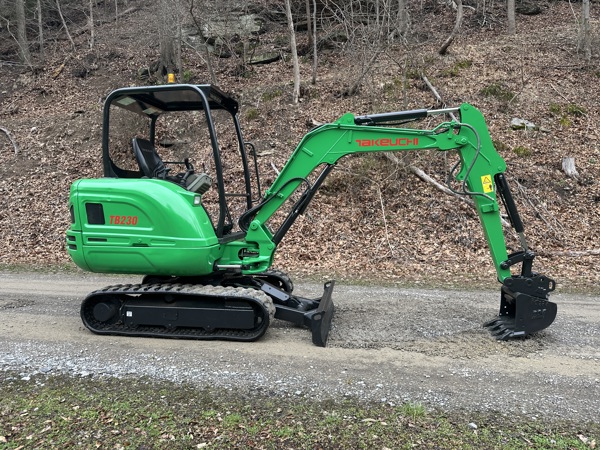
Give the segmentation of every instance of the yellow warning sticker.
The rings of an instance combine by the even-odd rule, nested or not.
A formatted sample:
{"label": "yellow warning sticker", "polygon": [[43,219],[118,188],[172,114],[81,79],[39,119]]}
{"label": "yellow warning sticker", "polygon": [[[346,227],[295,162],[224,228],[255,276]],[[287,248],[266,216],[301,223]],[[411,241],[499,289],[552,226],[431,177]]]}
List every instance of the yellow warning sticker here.
{"label": "yellow warning sticker", "polygon": [[481,177],[482,184],[484,193],[488,193],[493,192],[493,184],[491,175],[485,175]]}

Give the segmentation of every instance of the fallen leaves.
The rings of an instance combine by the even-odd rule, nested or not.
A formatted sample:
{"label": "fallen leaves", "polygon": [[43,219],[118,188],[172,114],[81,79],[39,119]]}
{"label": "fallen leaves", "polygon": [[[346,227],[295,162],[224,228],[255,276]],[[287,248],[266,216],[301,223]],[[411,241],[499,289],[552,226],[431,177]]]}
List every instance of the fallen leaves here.
{"label": "fallen leaves", "polygon": [[577,436],[581,442],[587,445],[591,449],[595,449],[596,447],[596,443],[595,439],[591,439],[587,437],[582,434],[578,434]]}
{"label": "fallen leaves", "polygon": [[[498,148],[508,164],[508,176],[528,184],[528,191],[515,195],[531,246],[544,254],[540,260],[554,279],[591,284],[600,284],[595,243],[600,241],[600,214],[598,184],[600,177],[598,131],[597,76],[586,70],[569,71],[569,63],[578,68],[578,56],[541,43],[554,42],[557,30],[549,15],[527,18],[531,30],[529,54],[537,63],[525,65],[529,85],[509,106],[478,94],[477,86],[490,81],[520,82],[515,68],[524,55],[494,30],[471,28],[467,32],[462,56],[474,63],[460,70],[460,77],[441,77],[438,87],[454,105],[467,98],[484,112]],[[308,209],[286,236],[276,255],[276,264],[283,269],[301,276],[328,274],[352,278],[414,281],[420,279],[456,280],[468,274],[495,282],[492,263],[487,253],[485,240],[477,217],[459,201],[436,190],[382,157],[370,156],[343,158]],[[121,45],[149,11],[142,10],[128,16],[132,27],[98,26],[96,31],[107,43],[95,49],[95,58],[103,68],[84,80],[68,76],[71,60],[58,50],[45,63],[51,69],[34,75],[20,74],[0,80],[9,91],[1,100],[0,119],[21,149],[16,155],[9,143],[0,149],[0,264],[71,264],[65,249],[65,231],[69,224],[67,203],[70,183],[78,178],[101,175],[100,147],[101,100],[112,88],[134,82],[123,75],[145,65],[150,56],[134,44],[129,48]],[[219,82],[227,90],[235,90],[242,104],[241,118],[249,140],[256,142],[264,189],[275,176],[273,166],[281,169],[294,148],[313,124],[333,121],[347,111],[357,114],[397,110],[405,107],[421,107],[432,103],[431,94],[408,79],[402,91],[397,89],[398,69],[382,63],[375,65],[361,95],[341,99],[335,96],[350,80],[357,57],[338,54],[331,61],[324,52],[317,83],[299,106],[290,106],[285,80],[290,71],[283,65],[255,66],[249,80],[229,75],[226,59],[219,61]],[[447,154],[397,153],[409,166],[420,168],[443,186],[448,170]],[[570,126],[561,125],[547,105],[564,102],[544,86],[551,84],[589,113],[584,116],[569,116]],[[559,166],[566,149],[576,157],[582,178],[593,182],[586,186],[564,177]],[[510,119],[515,114],[530,118],[549,132],[510,130]],[[448,72],[447,60],[432,58],[426,69],[431,76]],[[436,54],[435,46],[419,45],[419,59]],[[200,79],[205,75],[202,62],[186,56]],[[533,150],[531,157],[519,156],[512,150],[522,145]],[[565,227],[561,234],[549,228],[553,217]],[[243,112],[252,106],[258,115],[250,121]],[[519,248],[516,240],[509,232],[508,240],[511,250]],[[558,18],[563,5],[551,4]],[[260,40],[276,39],[267,32]],[[415,20],[414,27],[429,23]],[[60,86],[53,80],[60,74]],[[543,201],[545,209],[534,206]]]}

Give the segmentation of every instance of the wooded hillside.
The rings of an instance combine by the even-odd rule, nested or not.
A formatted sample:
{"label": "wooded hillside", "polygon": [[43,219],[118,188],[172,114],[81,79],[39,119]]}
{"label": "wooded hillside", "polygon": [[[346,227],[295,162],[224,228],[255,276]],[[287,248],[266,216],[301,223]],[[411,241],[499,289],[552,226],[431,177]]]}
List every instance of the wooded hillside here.
{"label": "wooded hillside", "polygon": [[[294,65],[285,2],[259,0],[212,2],[189,0],[147,2],[140,0],[99,1],[45,0],[15,2],[0,1],[0,265],[71,265],[64,245],[69,219],[67,204],[70,184],[78,178],[101,176],[100,140],[102,100],[114,89],[124,86],[166,83],[166,72],[174,72],[179,83],[215,83],[240,101],[245,138],[257,145],[264,185],[269,184],[304,134],[317,123],[333,121],[346,112],[363,114],[421,108],[439,108],[469,102],[483,111],[497,150],[508,163],[507,177],[523,218],[530,247],[539,253],[535,269],[556,279],[560,290],[600,285],[597,269],[600,251],[600,4],[592,2],[586,22],[585,4],[543,0],[516,4],[515,33],[510,35],[506,5],[485,2],[397,1],[291,1],[290,10],[298,60]],[[495,282],[495,275],[476,214],[469,205],[415,175],[418,169],[443,186],[452,163],[441,153],[396,153],[393,161],[382,155],[345,158],[330,176],[303,217],[299,219],[280,246],[276,266],[299,275],[458,285]],[[512,251],[520,249],[516,235],[507,229],[507,240]],[[432,124],[426,120],[414,125],[426,129]],[[294,83],[294,66],[299,69],[298,83]]]}

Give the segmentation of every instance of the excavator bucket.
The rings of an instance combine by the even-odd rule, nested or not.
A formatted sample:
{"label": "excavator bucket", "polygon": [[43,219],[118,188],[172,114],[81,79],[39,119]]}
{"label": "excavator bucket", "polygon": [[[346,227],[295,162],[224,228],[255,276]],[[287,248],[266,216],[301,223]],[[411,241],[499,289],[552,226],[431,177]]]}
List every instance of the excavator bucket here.
{"label": "excavator bucket", "polygon": [[555,286],[554,280],[537,274],[530,277],[514,277],[506,279],[501,289],[501,302],[499,316],[487,322],[483,326],[489,330],[493,336],[500,340],[507,340],[519,337],[523,337],[546,328],[555,320],[557,313],[557,305],[547,299],[549,292],[554,290]]}

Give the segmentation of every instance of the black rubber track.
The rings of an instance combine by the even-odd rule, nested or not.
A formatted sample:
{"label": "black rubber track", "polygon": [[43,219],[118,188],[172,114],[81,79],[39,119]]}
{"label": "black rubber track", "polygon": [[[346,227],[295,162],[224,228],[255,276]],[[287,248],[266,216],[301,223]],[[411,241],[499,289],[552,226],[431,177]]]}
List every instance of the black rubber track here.
{"label": "black rubber track", "polygon": [[[215,339],[239,341],[253,341],[263,336],[275,314],[275,308],[270,297],[261,291],[249,288],[176,284],[129,284],[109,286],[89,294],[81,304],[81,317],[84,324],[89,330],[97,334],[150,337],[194,339],[205,340]],[[232,329],[224,328],[210,329],[190,327],[175,327],[136,325],[127,325],[123,319],[124,309],[129,305],[134,305],[139,301],[154,303],[158,306],[176,306],[178,298],[192,301],[200,306],[204,303],[226,302],[232,300],[250,305],[255,310],[256,326],[251,329]],[[117,302],[119,311],[115,319],[102,322],[94,317],[94,307],[100,302]]]}

